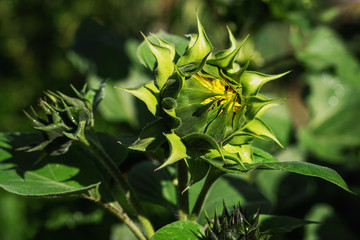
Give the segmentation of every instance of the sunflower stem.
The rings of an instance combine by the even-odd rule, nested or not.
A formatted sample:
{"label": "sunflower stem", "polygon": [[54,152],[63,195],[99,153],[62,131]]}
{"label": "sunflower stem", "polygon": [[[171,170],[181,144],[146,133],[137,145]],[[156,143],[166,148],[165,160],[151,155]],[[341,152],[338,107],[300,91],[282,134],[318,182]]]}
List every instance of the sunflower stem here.
{"label": "sunflower stem", "polygon": [[108,210],[115,215],[124,222],[124,224],[128,226],[128,227],[134,234],[139,240],[145,240],[149,239],[145,236],[144,235],[138,226],[137,226],[118,203],[116,207],[115,207],[108,203],[102,201],[98,199],[87,196],[84,196],[84,198],[88,199],[97,203],[103,207]]}
{"label": "sunflower stem", "polygon": [[207,194],[211,187],[215,182],[218,178],[225,174],[225,173],[217,171],[212,167],[211,168],[206,178],[203,186],[198,196],[193,209],[192,210],[190,217],[190,218],[192,221],[196,221],[199,215],[207,195]]}
{"label": "sunflower stem", "polygon": [[148,239],[154,234],[154,230],[149,219],[145,216],[144,211],[137,196],[131,188],[123,176],[122,172],[120,170],[116,165],[109,155],[104,150],[94,134],[90,137],[85,137],[85,134],[81,134],[79,140],[88,147],[95,156],[99,159],[102,164],[110,174],[114,180],[118,189],[122,192],[128,201],[135,211],[139,220],[143,226],[144,231],[145,230],[147,238]]}
{"label": "sunflower stem", "polygon": [[188,173],[187,166],[184,160],[182,160],[177,163],[177,175],[178,181],[177,190],[178,208],[179,220],[181,221],[186,220],[188,219],[189,211],[189,196],[188,191],[183,191],[186,189],[187,185],[188,177]]}

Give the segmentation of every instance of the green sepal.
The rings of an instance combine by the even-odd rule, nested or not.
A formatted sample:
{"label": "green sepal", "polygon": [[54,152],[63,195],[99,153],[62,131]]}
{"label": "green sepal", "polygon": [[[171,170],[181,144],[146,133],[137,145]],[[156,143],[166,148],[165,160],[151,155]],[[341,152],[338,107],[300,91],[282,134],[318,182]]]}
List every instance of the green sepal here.
{"label": "green sepal", "polygon": [[[234,68],[233,64],[236,59],[241,48],[247,39],[249,37],[247,36],[243,41],[242,43],[238,44],[235,48],[231,47],[228,49],[214,54],[214,57],[213,57],[207,61],[208,64],[216,66],[223,69],[232,69]],[[232,44],[234,44],[233,41]]]}
{"label": "green sepal", "polygon": [[246,96],[256,95],[259,91],[262,86],[269,81],[277,79],[289,73],[289,71],[281,74],[273,75],[269,75],[257,72],[251,71],[245,71],[241,76],[240,80],[243,88],[243,94]]}
{"label": "green sepal", "polygon": [[151,123],[146,126],[145,127],[138,138],[134,139],[135,138],[120,138],[118,142],[119,143],[126,146],[130,149],[145,152],[145,151],[150,152],[156,151],[166,140],[162,133],[167,130],[162,121],[160,119]]}
{"label": "green sepal", "polygon": [[144,34],[142,34],[144,38],[147,43],[149,48],[155,57],[157,61],[156,76],[156,81],[160,89],[162,88],[169,76],[171,76],[174,70],[174,65],[173,60],[175,55],[174,53],[174,49],[171,50],[167,47],[170,45],[165,45],[163,46],[152,43]]}
{"label": "green sepal", "polygon": [[227,71],[228,70],[224,70],[224,75],[233,79],[239,84],[240,84],[241,76],[247,69],[250,64],[251,58],[252,57],[250,57],[244,66],[237,65],[237,68],[231,69]]}
{"label": "green sepal", "polygon": [[222,147],[211,137],[208,135],[201,133],[192,133],[187,135],[182,138],[185,143],[188,147],[189,151],[194,150],[197,152],[201,154],[206,154],[206,152],[212,149],[216,151],[221,157],[224,161],[225,160],[224,156],[222,151],[223,151]]}
{"label": "green sepal", "polygon": [[237,47],[237,41],[233,35],[229,27],[227,26],[228,35],[230,44],[230,47],[227,49],[219,51],[214,54],[214,58],[221,58],[225,57],[233,52]]}
{"label": "green sepal", "polygon": [[215,149],[221,153],[221,148],[219,144],[211,137],[208,135],[201,133],[192,133],[183,137],[184,142],[191,148],[194,149],[198,150],[205,151],[211,148]]}
{"label": "green sepal", "polygon": [[45,131],[46,133],[49,137],[51,139],[62,136],[64,131],[70,131],[71,129],[62,122],[60,123],[55,123],[47,125],[40,127],[33,127],[38,130]]}
{"label": "green sepal", "polygon": [[87,107],[84,101],[83,100],[83,99],[76,98],[70,97],[60,92],[57,92],[57,93],[60,97],[58,98],[62,101],[64,101],[68,104],[73,106],[77,106],[82,108],[86,108]]}
{"label": "green sepal", "polygon": [[153,81],[151,81],[147,83],[136,88],[125,88],[115,87],[117,88],[132,94],[133,95],[145,103],[148,109],[153,115],[157,116],[159,113],[158,98],[159,100],[159,89],[158,89]]}
{"label": "green sepal", "polygon": [[240,156],[243,163],[253,163],[253,154],[252,149],[250,144],[242,144],[244,145],[239,145],[239,152],[238,152]]}
{"label": "green sepal", "polygon": [[[82,91],[85,99],[88,99],[91,105],[91,106],[92,107],[88,106],[88,109],[91,109],[93,113],[94,112],[99,104],[105,96],[105,92],[106,80],[103,80],[100,85],[98,89],[96,90],[86,92],[86,88],[87,86],[85,85]],[[76,89],[73,87],[72,85],[72,89]]]}
{"label": "green sepal", "polygon": [[284,99],[285,98],[273,99],[267,99],[264,97],[259,97],[259,95],[255,96],[252,96],[247,99],[247,106],[248,106],[247,110],[245,114],[247,118],[247,121],[250,121],[256,117],[258,117],[260,116],[267,110],[272,106],[273,106],[275,102],[279,101]]}
{"label": "green sepal", "polygon": [[208,174],[210,167],[210,165],[199,158],[191,158],[187,160],[186,159],[186,163],[190,174],[190,178],[186,188],[185,190],[187,190],[194,184],[202,180]]}
{"label": "green sepal", "polygon": [[170,59],[173,61],[175,57],[176,52],[175,50],[175,46],[171,43],[164,40],[157,36],[157,35],[150,33],[159,43],[160,46],[169,49],[170,53]]}
{"label": "green sepal", "polygon": [[203,59],[195,62],[192,62],[188,64],[178,67],[178,70],[182,73],[180,74],[186,77],[189,77],[195,74],[201,70],[204,66],[208,57],[209,56],[211,52],[209,52]]}
{"label": "green sepal", "polygon": [[239,130],[244,124],[246,120],[245,114],[243,114],[247,111],[247,107],[246,105],[242,105],[240,109],[235,115],[233,121],[233,128],[235,132]]}
{"label": "green sepal", "polygon": [[177,99],[180,92],[184,86],[185,82],[185,78],[177,70],[178,70],[176,66],[176,74],[175,72],[167,81],[163,87],[160,92],[160,99],[167,98],[165,97],[170,97],[176,99]]}
{"label": "green sepal", "polygon": [[39,150],[43,150],[53,141],[51,140],[46,140],[48,141],[44,141],[34,147],[26,146],[19,149],[16,150],[24,150],[28,152],[39,151]]}
{"label": "green sepal", "polygon": [[238,164],[249,163],[253,163],[253,157],[252,150],[250,144],[235,145],[227,144],[224,146],[223,147],[227,152],[237,154],[237,155],[239,158]]}
{"label": "green sepal", "polygon": [[271,139],[275,142],[281,147],[284,148],[280,142],[277,139],[272,131],[266,123],[265,123],[261,120],[257,118],[256,118],[251,121],[247,123],[244,127],[245,128],[251,132],[258,135],[267,137]]}
{"label": "green sepal", "polygon": [[190,45],[193,41],[190,41],[189,47],[184,54],[180,58],[176,64],[178,67],[183,66],[190,63],[200,61],[207,55],[212,51],[212,46],[200,21],[197,15],[197,20],[198,34],[196,40],[193,45]]}
{"label": "green sepal", "polygon": [[44,124],[40,121],[36,119],[37,118],[39,119],[39,117],[33,108],[34,107],[30,107],[31,110],[34,116],[37,117],[35,118],[31,116],[27,111],[23,110],[24,114],[31,120],[34,125],[34,126],[39,127],[44,126]]}
{"label": "green sepal", "polygon": [[184,144],[179,136],[174,133],[163,133],[163,134],[166,138],[169,144],[169,149],[170,153],[169,156],[161,166],[156,169],[157,170],[163,168],[168,165],[176,162],[182,159],[189,157],[186,152],[187,152],[186,146]]}
{"label": "green sepal", "polygon": [[209,65],[210,64],[205,64],[200,74],[202,76],[210,78],[215,78],[219,79],[221,78],[219,70],[220,69],[215,66]]}
{"label": "green sepal", "polygon": [[195,43],[197,39],[198,35],[199,34],[186,34],[185,37],[189,38],[188,49],[192,47]]}

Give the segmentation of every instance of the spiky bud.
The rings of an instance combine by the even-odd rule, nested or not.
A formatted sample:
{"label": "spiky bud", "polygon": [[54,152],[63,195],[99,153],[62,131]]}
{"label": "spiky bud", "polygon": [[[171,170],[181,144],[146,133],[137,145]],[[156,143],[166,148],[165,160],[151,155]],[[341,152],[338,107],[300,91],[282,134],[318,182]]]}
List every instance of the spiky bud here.
{"label": "spiky bud", "polygon": [[102,98],[102,90],[105,84],[102,84],[98,90],[94,90],[88,89],[86,85],[84,87],[80,92],[73,87],[72,87],[77,97],[70,97],[60,92],[53,92],[49,91],[45,92],[45,98],[39,100],[39,105],[40,111],[36,112],[31,106],[32,115],[25,111],[23,112],[31,119],[35,129],[41,131],[44,137],[44,141],[34,146],[30,146],[23,148],[29,151],[44,150],[52,155],[58,155],[67,152],[73,141],[76,141],[83,137],[85,129],[93,126],[93,112]]}
{"label": "spiky bud", "polygon": [[215,210],[214,219],[210,219],[207,215],[207,226],[205,230],[205,235],[200,239],[207,240],[258,240],[267,239],[271,236],[261,233],[259,223],[260,210],[251,218],[247,218],[241,209],[240,204],[234,205],[231,214],[229,214],[224,202],[223,206],[223,211],[220,217],[217,214]]}

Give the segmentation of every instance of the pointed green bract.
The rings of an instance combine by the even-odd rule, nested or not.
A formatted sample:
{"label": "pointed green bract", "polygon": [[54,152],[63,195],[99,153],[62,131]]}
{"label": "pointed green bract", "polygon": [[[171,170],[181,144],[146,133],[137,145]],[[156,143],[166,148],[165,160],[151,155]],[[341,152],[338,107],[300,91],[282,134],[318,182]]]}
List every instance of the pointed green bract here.
{"label": "pointed green bract", "polygon": [[159,45],[168,49],[169,49],[170,53],[170,59],[173,61],[175,57],[176,52],[175,50],[175,46],[173,44],[162,39],[156,35],[151,33],[151,34],[159,43]]}
{"label": "pointed green bract", "polygon": [[248,107],[249,105],[247,112],[246,110],[246,115],[248,120],[252,120],[253,119],[262,113],[266,110],[271,107],[271,105],[278,101],[283,100],[281,99],[268,99],[261,97],[253,96],[248,99],[247,98]]}
{"label": "pointed green bract", "polygon": [[212,51],[212,46],[200,21],[197,15],[197,20],[198,34],[196,40],[192,46],[185,52],[183,56],[182,55],[176,64],[178,67],[194,62],[200,61],[207,55]]}
{"label": "pointed green bract", "polygon": [[268,126],[261,120],[256,118],[248,123],[246,126],[246,127],[249,131],[253,133],[261,136],[265,136],[271,139],[276,142],[279,146],[283,148],[282,144],[278,141],[274,134]]}
{"label": "pointed green bract", "polygon": [[164,133],[164,135],[168,141],[169,144],[170,154],[169,156],[165,161],[157,170],[162,168],[168,165],[176,162],[180,160],[188,157],[187,153],[186,152],[186,147],[179,136],[178,136],[174,133]]}
{"label": "pointed green bract", "polygon": [[[240,44],[239,43],[236,47],[236,42],[232,42],[236,40],[234,40],[232,35],[230,31],[230,38],[232,45],[229,49],[220,52],[216,54],[213,58],[209,59],[208,64],[216,66],[223,69],[232,69],[234,68],[233,64],[238,55],[241,48],[245,42],[248,37]],[[235,43],[235,49],[233,46]]]}
{"label": "pointed green bract", "polygon": [[278,79],[290,72],[287,72],[276,75],[269,75],[251,71],[245,71],[242,75],[240,80],[243,87],[243,94],[246,96],[257,94],[262,86],[266,83],[272,80]]}
{"label": "pointed green bract", "polygon": [[136,88],[122,88],[116,87],[133,95],[144,102],[146,105],[149,111],[154,115],[156,115],[158,111],[158,101],[159,89],[154,85],[156,84],[152,81]]}
{"label": "pointed green bract", "polygon": [[133,150],[141,151],[146,152],[144,151],[150,152],[154,151],[163,144],[166,140],[167,139],[163,136],[163,132],[167,130],[166,129],[162,121],[157,120],[149,124],[144,128],[139,137],[135,139],[131,138],[123,138],[119,140],[119,143],[124,145]]}
{"label": "pointed green bract", "polygon": [[156,81],[159,86],[160,90],[161,89],[167,80],[169,76],[173,73],[174,69],[173,59],[175,55],[175,49],[170,47],[172,46],[168,43],[163,42],[165,41],[160,42],[160,45],[155,44],[150,41],[144,34],[143,36],[144,38],[148,45],[148,46],[155,57],[157,61],[156,76]]}

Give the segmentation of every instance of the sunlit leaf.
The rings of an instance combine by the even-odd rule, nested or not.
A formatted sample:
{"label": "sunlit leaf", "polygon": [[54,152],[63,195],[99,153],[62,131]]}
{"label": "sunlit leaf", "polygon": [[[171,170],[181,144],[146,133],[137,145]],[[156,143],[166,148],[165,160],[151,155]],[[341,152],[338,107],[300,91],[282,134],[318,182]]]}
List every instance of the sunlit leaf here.
{"label": "sunlit leaf", "polygon": [[190,221],[177,221],[179,222],[174,222],[167,225],[158,230],[151,238],[151,240],[185,240],[183,239],[192,240],[198,240],[204,233],[202,226],[194,222]]}
{"label": "sunlit leaf", "polygon": [[130,93],[144,102],[148,108],[150,112],[154,115],[156,115],[158,111],[158,99],[159,89],[154,85],[156,84],[152,81],[151,81],[137,88],[122,88],[116,87],[122,90]]}

